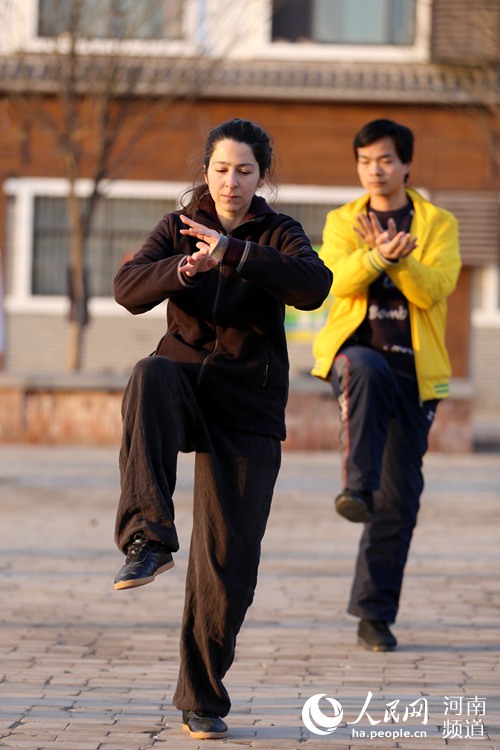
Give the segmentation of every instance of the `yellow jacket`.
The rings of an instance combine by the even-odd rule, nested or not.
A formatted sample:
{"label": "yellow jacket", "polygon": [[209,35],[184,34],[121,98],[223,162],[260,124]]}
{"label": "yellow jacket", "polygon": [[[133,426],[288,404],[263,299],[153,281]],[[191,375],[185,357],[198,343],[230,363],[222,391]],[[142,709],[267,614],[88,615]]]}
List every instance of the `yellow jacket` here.
{"label": "yellow jacket", "polygon": [[422,401],[449,396],[450,363],[445,345],[447,298],[455,288],[461,265],[459,250],[457,221],[451,213],[432,204],[411,188],[406,191],[414,205],[414,214],[409,232],[417,238],[417,247],[409,256],[390,266],[382,266],[377,251],[369,248],[353,230],[357,214],[366,210],[368,194],[328,213],[323,234],[323,242],[320,255],[334,276],[331,292],[335,299],[325,324],[316,337],[313,347],[315,363],[311,374],[327,380],[335,356],[341,346],[364,320],[367,309],[367,294],[369,286],[384,270],[408,300],[409,316],[419,391]]}

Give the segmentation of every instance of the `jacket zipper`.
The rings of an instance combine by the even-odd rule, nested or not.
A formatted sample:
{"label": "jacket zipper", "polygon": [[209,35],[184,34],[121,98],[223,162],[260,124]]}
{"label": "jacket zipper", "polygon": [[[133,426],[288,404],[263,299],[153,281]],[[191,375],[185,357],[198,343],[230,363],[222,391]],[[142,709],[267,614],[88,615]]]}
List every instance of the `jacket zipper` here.
{"label": "jacket zipper", "polygon": [[205,356],[201,364],[197,379],[197,386],[200,386],[204,371],[210,359],[214,354],[216,350],[219,336],[218,335],[218,326],[216,320],[217,305],[220,294],[222,275],[220,265],[217,270],[218,274],[217,288],[212,308],[212,319],[214,324],[215,334],[212,351]]}
{"label": "jacket zipper", "polygon": [[[218,271],[218,280],[216,293],[212,309],[212,317],[215,329],[215,336],[213,344],[213,348],[211,352],[205,356],[201,364],[196,383],[198,387],[200,386],[205,369],[216,350],[218,341],[218,328],[216,320],[216,311],[218,300],[220,295],[221,281],[222,276],[220,265]],[[263,388],[267,383],[269,366],[267,361],[262,383]],[[238,227],[239,228],[252,223],[257,223],[262,217],[254,217]],[[231,233],[229,233],[226,237],[231,237]]]}

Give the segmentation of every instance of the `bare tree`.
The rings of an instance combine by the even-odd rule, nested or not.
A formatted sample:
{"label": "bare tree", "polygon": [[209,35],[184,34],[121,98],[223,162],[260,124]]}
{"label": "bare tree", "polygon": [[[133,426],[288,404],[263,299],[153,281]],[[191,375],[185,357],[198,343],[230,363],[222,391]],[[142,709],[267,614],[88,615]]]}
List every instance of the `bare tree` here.
{"label": "bare tree", "polygon": [[[223,0],[216,3],[217,17],[212,12],[200,20],[207,26],[221,27],[221,37],[215,47],[200,36],[194,53],[175,56],[161,62],[162,94],[151,95],[158,72],[158,58],[139,56],[130,50],[138,40],[180,38],[184,3],[174,0],[40,0],[39,5],[38,33],[46,43],[43,53],[19,51],[9,55],[11,64],[16,66],[16,76],[9,93],[10,101],[21,113],[23,136],[28,142],[34,129],[39,128],[51,139],[68,183],[67,203],[70,229],[68,273],[68,293],[70,301],[67,367],[73,371],[81,369],[84,329],[88,320],[87,303],[89,292],[86,273],[86,251],[96,210],[105,182],[117,176],[117,165],[122,176],[138,156],[138,142],[152,120],[162,114],[163,132],[181,103],[187,106],[198,97],[229,49],[238,44],[238,36],[249,35],[248,27],[235,32],[235,4]],[[134,101],[143,96],[151,96],[140,122],[135,121],[133,131],[125,125],[132,116]],[[3,23],[15,19],[15,0],[3,0]],[[89,195],[83,199],[77,195],[77,181],[85,175],[92,185]],[[34,80],[30,71],[43,62],[43,79]],[[229,37],[225,33],[228,22],[233,30]],[[46,106],[49,98],[54,106]]]}

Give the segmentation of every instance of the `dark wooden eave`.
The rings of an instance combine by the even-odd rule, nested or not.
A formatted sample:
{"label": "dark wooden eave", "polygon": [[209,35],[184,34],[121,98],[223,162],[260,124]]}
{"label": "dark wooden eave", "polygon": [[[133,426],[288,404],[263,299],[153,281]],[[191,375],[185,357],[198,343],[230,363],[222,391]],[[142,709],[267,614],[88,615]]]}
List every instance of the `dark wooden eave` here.
{"label": "dark wooden eave", "polygon": [[[328,62],[261,60],[237,60],[208,58],[124,57],[111,59],[101,56],[81,56],[75,68],[75,89],[83,95],[97,89],[107,78],[107,65],[116,64],[118,73],[113,91],[116,96],[131,94],[148,97],[169,96],[195,96],[199,98],[239,98],[341,102],[375,102],[428,103],[473,105],[482,104],[495,106],[500,104],[500,65],[481,66],[421,63]],[[43,54],[27,54],[0,57],[0,88],[3,93],[13,92],[54,94],[58,89],[65,58]]]}

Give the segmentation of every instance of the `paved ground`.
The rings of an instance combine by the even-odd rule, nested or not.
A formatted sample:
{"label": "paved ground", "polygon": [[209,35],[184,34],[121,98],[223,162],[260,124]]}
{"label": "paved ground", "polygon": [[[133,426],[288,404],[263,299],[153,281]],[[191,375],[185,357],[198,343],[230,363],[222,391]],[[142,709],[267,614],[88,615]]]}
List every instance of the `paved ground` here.
{"label": "paved ground", "polygon": [[[177,501],[178,527],[184,543],[173,570],[138,591],[115,592],[111,582],[123,559],[111,540],[118,485],[115,449],[0,446],[0,478],[2,537],[0,552],[0,747],[39,750],[139,750],[150,748],[257,748],[261,750],[295,750],[299,748],[438,750],[442,748],[500,750],[500,600],[498,510],[500,495],[500,455],[428,456],[425,500],[408,567],[400,615],[395,631],[401,648],[392,654],[370,654],[355,645],[355,622],[345,612],[359,528],[334,515],[331,501],[339,487],[338,455],[284,453],[284,462],[264,547],[258,591],[239,640],[238,657],[225,682],[233,699],[229,736],[223,741],[193,741],[180,727],[179,714],[170,704],[177,673],[179,627],[190,524],[191,456],[181,459]],[[319,694],[322,726],[342,708],[344,720],[328,735],[313,734],[304,724],[301,713],[306,700]]]}

